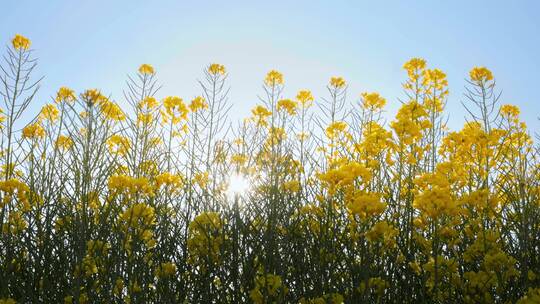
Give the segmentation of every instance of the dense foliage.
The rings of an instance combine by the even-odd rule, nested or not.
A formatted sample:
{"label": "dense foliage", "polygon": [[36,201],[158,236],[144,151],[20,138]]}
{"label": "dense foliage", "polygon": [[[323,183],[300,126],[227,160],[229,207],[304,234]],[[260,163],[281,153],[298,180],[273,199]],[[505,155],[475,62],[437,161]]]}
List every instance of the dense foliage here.
{"label": "dense foliage", "polygon": [[382,115],[386,100],[377,93],[363,93],[350,102],[346,99],[347,83],[342,77],[331,77],[326,98],[316,98],[306,89],[290,99],[283,98],[284,75],[270,70],[263,82],[262,103],[254,107],[249,118],[236,124],[228,123],[227,70],[221,64],[209,64],[200,83],[201,95],[188,102],[175,96],[156,98],[159,86],[153,66],[145,64],[126,83],[124,109],[95,88],[77,94],[67,87],[60,88],[52,101],[28,125],[26,109],[40,85],[31,73],[36,65],[28,38],[17,35],[7,50],[0,77],[3,106],[1,117],[0,242],[0,303],[429,303],[538,303],[540,296],[540,174],[539,151],[514,105],[500,104],[493,75],[485,66],[471,69],[464,103],[469,119],[460,131],[448,131],[444,110],[448,94],[446,75],[440,69],[429,69],[423,59],[415,58],[405,63],[404,100],[395,118],[386,124]]}

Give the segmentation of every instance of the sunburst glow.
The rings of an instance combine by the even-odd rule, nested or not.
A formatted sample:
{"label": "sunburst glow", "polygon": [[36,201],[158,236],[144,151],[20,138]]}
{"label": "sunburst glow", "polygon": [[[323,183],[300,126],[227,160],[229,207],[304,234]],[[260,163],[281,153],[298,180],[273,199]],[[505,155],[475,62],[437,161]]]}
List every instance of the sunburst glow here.
{"label": "sunburst glow", "polygon": [[234,174],[230,176],[230,177],[227,190],[226,192],[228,197],[233,197],[236,195],[242,195],[246,193],[249,189],[250,185],[249,180],[244,175],[238,174]]}

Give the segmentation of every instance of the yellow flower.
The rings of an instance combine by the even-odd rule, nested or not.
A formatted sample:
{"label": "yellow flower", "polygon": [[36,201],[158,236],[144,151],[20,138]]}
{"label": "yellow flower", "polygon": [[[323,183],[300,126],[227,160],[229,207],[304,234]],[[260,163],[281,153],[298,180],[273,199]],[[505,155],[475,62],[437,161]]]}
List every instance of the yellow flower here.
{"label": "yellow flower", "polygon": [[386,204],[381,201],[381,195],[377,193],[370,193],[359,191],[352,194],[347,205],[347,207],[351,213],[351,214],[356,215],[363,219],[378,215],[384,212],[386,208]]}
{"label": "yellow flower", "polygon": [[[7,231],[9,231],[13,234],[18,234],[22,232],[27,228],[28,228],[28,224],[26,220],[24,218],[22,212],[18,211],[13,211],[9,213],[9,214],[7,223],[4,223],[3,228],[2,226],[3,233],[7,233]],[[30,210],[28,209],[23,211],[25,211],[25,212]]]}
{"label": "yellow flower", "polygon": [[169,173],[170,172],[166,172],[159,175],[155,177],[156,183],[156,188],[159,188],[158,189],[162,186],[168,187],[168,189],[169,193],[173,193],[179,190],[183,185],[184,180],[182,176]]}
{"label": "yellow flower", "polygon": [[516,106],[508,104],[504,104],[506,105],[502,105],[500,109],[500,112],[503,116],[508,117],[514,118],[520,115],[520,109]]}
{"label": "yellow flower", "polygon": [[457,215],[459,211],[459,207],[452,198],[450,190],[450,185],[447,178],[440,172],[436,172],[432,173],[425,173],[417,178],[416,178],[414,182],[417,186],[415,198],[413,205],[414,207],[430,218],[436,218],[442,215]]}
{"label": "yellow flower", "polygon": [[275,70],[271,70],[271,71],[267,73],[265,80],[265,84],[269,86],[281,85],[284,83],[283,76],[281,73]]}
{"label": "yellow flower", "polygon": [[277,108],[279,110],[286,110],[289,115],[296,115],[296,112],[298,104],[296,102],[289,99],[283,99],[278,101]]}
{"label": "yellow flower", "polygon": [[[283,288],[282,280],[280,276],[272,274],[264,274],[258,273],[255,279],[255,286],[250,292],[250,297],[254,303],[259,304],[267,303],[265,297],[273,297],[278,295]],[[269,302],[274,302],[273,300]]]}
{"label": "yellow flower", "polygon": [[436,88],[434,89],[440,90],[449,85],[445,73],[439,69],[429,69],[424,71],[424,76],[426,81],[429,86],[428,90],[431,88]]}
{"label": "yellow flower", "polygon": [[385,288],[386,290],[389,286],[389,284],[386,280],[379,278],[381,277],[373,277],[368,280],[368,283],[369,287],[373,289],[377,295],[381,296],[384,294]]}
{"label": "yellow flower", "polygon": [[70,149],[73,145],[73,140],[69,137],[64,135],[60,135],[57,139],[55,143],[55,147],[62,150],[66,150]]}
{"label": "yellow flower", "polygon": [[3,123],[5,122],[6,118],[7,117],[3,114],[4,112],[0,107],[0,131],[3,127]]}
{"label": "yellow flower", "polygon": [[82,98],[88,103],[92,105],[102,102],[106,97],[102,95],[100,91],[96,89],[88,89],[82,94]]}
{"label": "yellow flower", "polygon": [[19,34],[16,34],[14,38],[12,40],[12,44],[13,48],[20,51],[24,50],[28,50],[30,48],[31,42],[29,39]]}
{"label": "yellow flower", "polygon": [[284,182],[282,186],[285,191],[295,193],[300,191],[301,187],[300,182],[297,180],[294,180],[290,181]]}
{"label": "yellow flower", "polygon": [[373,121],[367,123],[362,133],[363,139],[360,144],[356,145],[357,151],[364,154],[367,158],[371,157],[375,157],[392,146],[392,133],[377,123]]}
{"label": "yellow flower", "polygon": [[57,108],[54,104],[48,104],[44,106],[43,106],[40,113],[39,118],[41,120],[48,120],[49,122],[53,122],[57,120],[59,113],[58,109]]}
{"label": "yellow flower", "polygon": [[386,103],[386,99],[380,96],[379,93],[374,92],[372,93],[368,93],[366,92],[361,94],[362,100],[362,107],[365,109],[379,110],[383,108],[384,107]]}
{"label": "yellow flower", "polygon": [[422,130],[426,129],[430,127],[430,123],[427,117],[428,115],[424,106],[415,101],[411,101],[411,102],[403,104],[399,110],[395,121],[391,122],[390,126],[396,133],[401,141],[405,145],[409,145],[420,139],[422,135]]}
{"label": "yellow flower", "polygon": [[68,102],[72,102],[76,100],[76,97],[74,91],[66,87],[61,87],[58,91],[56,96],[55,101],[56,102],[58,103],[63,101]]}
{"label": "yellow flower", "polygon": [[199,172],[194,175],[194,180],[201,188],[205,188],[208,183],[209,179],[209,177],[208,172]]}
{"label": "yellow flower", "polygon": [[[30,188],[26,184],[15,178],[12,178],[4,181],[0,181],[0,191],[2,191],[4,195],[2,200],[0,200],[0,208],[1,208],[12,199],[14,195],[18,201],[20,205],[20,209],[24,212],[30,211],[31,207],[29,199],[30,195]],[[13,172],[13,169],[9,170]]]}
{"label": "yellow flower", "polygon": [[128,290],[132,293],[137,293],[141,292],[142,289],[137,281],[132,281],[134,282],[130,282],[129,285]]}
{"label": "yellow flower", "polygon": [[252,116],[253,114],[252,120],[258,125],[262,126],[266,126],[267,124],[266,118],[273,114],[267,108],[261,105],[257,106],[251,110]]}
{"label": "yellow flower", "polygon": [[309,298],[307,299],[303,297],[300,299],[299,304],[342,304],[344,303],[344,299],[342,295],[338,293],[331,293],[329,294],[325,294],[320,297],[313,298]]}
{"label": "yellow flower", "polygon": [[171,262],[165,262],[160,264],[158,268],[156,269],[155,274],[157,277],[164,278],[169,278],[175,275],[177,269],[175,264]]}
{"label": "yellow flower", "polygon": [[403,68],[408,71],[409,77],[414,78],[416,74],[417,76],[421,70],[425,69],[426,65],[426,61],[424,59],[420,58],[412,58],[403,65]]}
{"label": "yellow flower", "polygon": [[139,113],[137,116],[137,123],[140,124],[146,125],[151,123],[153,119],[153,115],[150,113],[146,114],[144,113]]}
{"label": "yellow flower", "polygon": [[302,90],[298,92],[296,98],[300,103],[303,107],[307,107],[311,106],[313,101],[314,101],[314,98],[310,90]]}
{"label": "yellow flower", "polygon": [[155,217],[154,208],[144,203],[135,203],[123,212],[120,216],[120,221],[129,227],[136,228],[149,226],[155,224]]}
{"label": "yellow flower", "polygon": [[327,172],[319,174],[318,175],[319,180],[325,184],[329,188],[331,193],[336,191],[334,190],[341,187],[346,187],[352,185],[355,180],[360,177],[362,182],[365,182],[371,178],[371,173],[365,166],[357,162],[353,161],[344,164],[334,169],[328,170]]}
{"label": "yellow flower", "polygon": [[166,112],[163,112],[165,119],[171,118],[174,124],[179,123],[182,119],[186,121],[189,110],[188,105],[187,107],[182,98],[174,96],[168,96],[163,99],[163,104]]}
{"label": "yellow flower", "polygon": [[330,86],[331,86],[337,89],[337,88],[341,88],[345,87],[346,83],[346,81],[341,77],[331,77],[330,82]]}
{"label": "yellow flower", "polygon": [[106,99],[104,99],[100,104],[100,109],[105,118],[114,121],[121,121],[125,120],[126,117],[124,113],[119,106],[115,103]]}
{"label": "yellow flower", "polygon": [[46,134],[45,130],[39,122],[38,122],[31,124],[23,128],[22,132],[23,138],[32,139],[40,138],[44,138]]}
{"label": "yellow flower", "polygon": [[423,106],[431,113],[442,113],[444,106],[444,99],[448,94],[448,90],[447,88],[448,84],[445,73],[438,69],[428,69],[423,71],[424,78],[423,82],[423,86],[418,86],[418,87],[414,84],[409,82],[408,84],[410,89],[414,90],[416,96],[420,95],[422,88],[424,91],[424,99]]}
{"label": "yellow flower", "polygon": [[280,143],[287,138],[287,134],[283,128],[275,127],[271,127],[268,133],[268,136],[266,141],[266,145],[273,146],[271,145],[276,145]]}
{"label": "yellow flower", "polygon": [[347,129],[348,126],[346,122],[341,121],[337,121],[332,123],[326,128],[325,132],[329,139],[330,138],[334,138],[339,134],[343,132]]}
{"label": "yellow flower", "polygon": [[494,79],[491,71],[485,67],[474,67],[470,72],[470,80],[476,83],[483,83]]}
{"label": "yellow flower", "polygon": [[154,189],[147,178],[143,177],[139,177],[137,178],[125,175],[113,175],[109,177],[108,183],[108,187],[110,192],[116,194],[124,194],[131,195],[135,194],[138,196],[142,194],[149,196],[153,196],[154,192],[153,191]]}
{"label": "yellow flower", "polygon": [[151,65],[147,64],[143,64],[138,68],[139,73],[146,75],[151,75],[155,73],[154,69]]}
{"label": "yellow flower", "polygon": [[224,66],[220,64],[214,63],[210,65],[208,68],[208,72],[211,74],[216,75],[220,74],[223,75],[226,73],[226,70]]}
{"label": "yellow flower", "polygon": [[188,261],[192,264],[197,264],[208,261],[215,263],[219,261],[219,257],[224,240],[224,236],[222,235],[224,223],[225,223],[217,212],[203,212],[195,217],[189,225],[188,230],[189,235],[187,243],[188,251],[190,256]]}
{"label": "yellow flower", "polygon": [[120,155],[124,155],[128,152],[130,147],[130,143],[129,139],[120,135],[116,134],[110,137],[107,141],[108,148],[111,153]]}
{"label": "yellow flower", "polygon": [[3,298],[5,299],[0,299],[0,304],[17,304],[17,302],[12,298]]}
{"label": "yellow flower", "polygon": [[540,303],[540,288],[531,288],[533,287],[529,288],[526,294],[515,303],[519,304],[535,304]]}
{"label": "yellow flower", "polygon": [[157,101],[154,97],[150,96],[148,96],[142,100],[137,104],[137,108],[141,110],[149,111],[157,107],[158,106],[158,102]]}
{"label": "yellow flower", "polygon": [[101,257],[105,256],[108,252],[110,248],[110,244],[99,240],[87,240],[87,246],[86,255],[83,259],[83,269],[85,274],[89,277],[101,270],[99,268],[104,269],[100,266],[104,263],[103,262]]}
{"label": "yellow flower", "polygon": [[116,296],[121,295],[122,292],[124,288],[124,282],[122,278],[117,278],[114,285],[113,292]]}
{"label": "yellow flower", "polygon": [[[64,304],[72,304],[73,302],[73,298],[75,298],[71,295],[64,297]],[[1,304],[1,301],[0,303]]]}
{"label": "yellow flower", "polygon": [[235,164],[239,166],[243,166],[248,160],[248,157],[244,154],[235,154],[231,156],[231,161],[234,165]]}
{"label": "yellow flower", "polygon": [[192,112],[196,112],[201,109],[206,109],[208,108],[208,104],[204,98],[200,96],[196,96],[191,102],[189,106]]}
{"label": "yellow flower", "polygon": [[417,262],[409,262],[409,266],[413,271],[415,273],[418,275],[421,273],[421,269],[419,263]]}
{"label": "yellow flower", "polygon": [[368,241],[373,242],[382,241],[388,247],[393,247],[395,244],[395,238],[398,234],[398,230],[396,230],[393,226],[389,224],[385,221],[380,221],[382,222],[378,222],[365,234]]}

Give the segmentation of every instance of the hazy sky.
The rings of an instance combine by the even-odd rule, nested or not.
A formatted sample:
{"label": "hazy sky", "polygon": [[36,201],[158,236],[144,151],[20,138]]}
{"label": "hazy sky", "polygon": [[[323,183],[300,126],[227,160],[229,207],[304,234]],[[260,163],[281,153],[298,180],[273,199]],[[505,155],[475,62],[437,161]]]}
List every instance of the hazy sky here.
{"label": "hazy sky", "polygon": [[537,1],[368,1],[204,1],[53,1],[0,0],[0,39],[6,46],[14,34],[19,33],[29,37],[39,59],[39,67],[35,76],[45,75],[40,92],[31,111],[36,112],[62,86],[68,86],[79,92],[87,88],[99,88],[118,102],[123,103],[122,92],[127,74],[134,74],[141,63],[153,64],[163,87],[157,96],[176,95],[188,100],[201,93],[196,80],[202,78],[204,66],[213,62],[223,63],[230,73],[229,84],[234,118],[246,117],[262,92],[261,83],[267,71],[275,68],[284,74],[286,83],[285,97],[294,97],[299,89],[311,89],[318,100],[326,95],[326,85],[331,76],[343,76],[349,84],[348,101],[355,102],[362,91],[377,91],[388,99],[388,115],[394,115],[399,105],[398,98],[405,98],[401,85],[406,75],[401,66],[411,57],[424,57],[432,68],[438,67],[447,73],[450,87],[447,111],[450,115],[450,127],[457,130],[463,122],[465,114],[461,104],[468,71],[475,65],[484,65],[492,70],[502,93],[501,103],[517,104],[522,110],[522,117],[528,124],[531,131],[540,132],[539,78],[540,60],[540,6]]}

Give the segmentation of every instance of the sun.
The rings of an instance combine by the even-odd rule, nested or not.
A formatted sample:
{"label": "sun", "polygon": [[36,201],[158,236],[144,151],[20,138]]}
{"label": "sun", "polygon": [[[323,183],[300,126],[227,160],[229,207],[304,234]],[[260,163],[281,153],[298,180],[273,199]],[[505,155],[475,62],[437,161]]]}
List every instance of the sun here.
{"label": "sun", "polygon": [[233,197],[237,195],[241,195],[240,196],[244,194],[248,191],[250,187],[250,183],[246,176],[239,174],[234,174],[229,177],[228,187],[226,191],[228,197]]}

